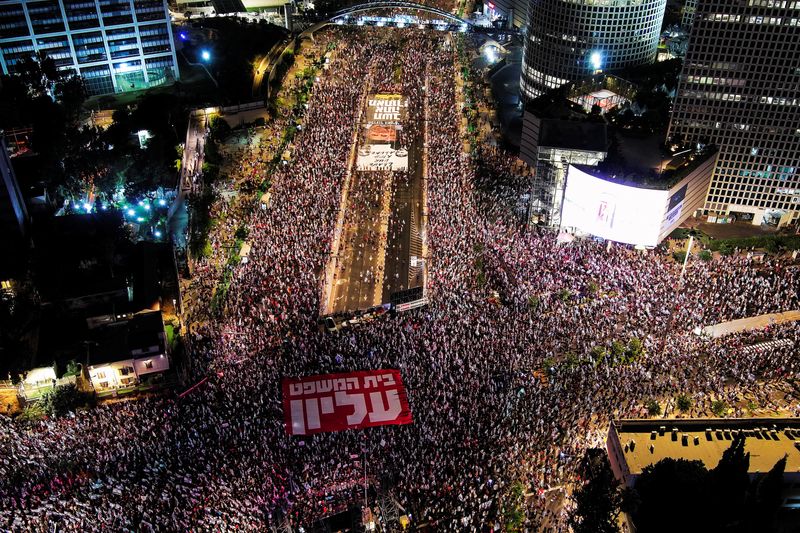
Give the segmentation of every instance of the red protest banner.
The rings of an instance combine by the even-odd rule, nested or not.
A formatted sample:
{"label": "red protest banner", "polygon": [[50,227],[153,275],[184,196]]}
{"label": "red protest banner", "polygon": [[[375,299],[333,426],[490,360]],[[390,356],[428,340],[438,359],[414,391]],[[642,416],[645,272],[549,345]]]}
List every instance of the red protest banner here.
{"label": "red protest banner", "polygon": [[323,432],[330,432],[384,425],[412,424],[412,417],[399,370],[377,370],[309,376],[298,378],[284,378],[282,382],[284,418],[287,434],[302,435]]}

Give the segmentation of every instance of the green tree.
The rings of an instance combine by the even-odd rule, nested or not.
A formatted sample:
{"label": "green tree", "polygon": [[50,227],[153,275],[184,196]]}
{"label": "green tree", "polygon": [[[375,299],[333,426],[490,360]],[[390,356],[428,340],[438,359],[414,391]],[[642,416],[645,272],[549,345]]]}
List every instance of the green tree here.
{"label": "green tree", "polygon": [[690,397],[682,393],[677,396],[675,400],[677,408],[681,411],[685,412],[689,411],[692,407],[692,402]]}
{"label": "green tree", "polygon": [[569,351],[564,354],[564,362],[568,368],[574,368],[580,365],[580,360],[574,351]]}
{"label": "green tree", "polygon": [[596,366],[603,362],[608,356],[608,351],[606,347],[599,345],[594,345],[591,350],[591,355],[595,365]]}
{"label": "green tree", "polygon": [[521,482],[517,481],[511,484],[508,491],[503,499],[502,508],[502,514],[505,531],[510,532],[521,532],[525,522],[524,497],[524,487]]}
{"label": "green tree", "polygon": [[716,400],[712,402],[711,409],[715,416],[719,417],[723,417],[726,413],[728,408],[726,403],[722,400]]}
{"label": "green tree", "polygon": [[216,116],[211,118],[209,128],[210,131],[209,138],[215,142],[220,142],[224,140],[226,136],[230,134],[231,129],[227,122],[220,117]]}
{"label": "green tree", "polygon": [[745,451],[745,437],[735,437],[728,449],[724,451],[718,464],[709,474],[708,495],[713,512],[716,516],[715,521],[720,526],[730,528],[739,527],[744,516],[745,502],[750,480],[748,475],[750,454]]}
{"label": "green tree", "polygon": [[643,352],[643,343],[638,337],[634,337],[629,340],[627,348],[627,354],[631,360],[635,360],[642,356]]}
{"label": "green tree", "polygon": [[85,394],[81,393],[74,384],[69,384],[65,385],[60,385],[56,387],[42,398],[42,407],[49,415],[57,417],[62,416],[80,406],[85,404],[87,399]]}
{"label": "green tree", "polygon": [[625,345],[619,340],[614,340],[611,345],[611,352],[613,356],[615,361],[620,360],[625,353],[626,349]]}
{"label": "green tree", "polygon": [[79,366],[75,360],[68,361],[66,371],[62,377],[75,376],[79,374]]}
{"label": "green tree", "polygon": [[28,88],[31,94],[40,96],[46,94],[51,85],[60,79],[60,74],[53,59],[48,56],[45,52],[39,52],[33,57],[26,57],[21,60],[17,66],[16,71],[21,78],[23,82]]}
{"label": "green tree", "polygon": [[697,460],[691,461],[684,459],[665,458],[652,465],[645,466],[636,482],[635,489],[638,494],[640,503],[634,517],[634,521],[639,531],[651,533],[672,533],[675,529],[675,523],[691,524],[691,531],[719,531],[715,529],[706,529],[708,510],[706,486],[708,472],[702,462]]}
{"label": "green tree", "polygon": [[591,296],[596,296],[600,290],[599,286],[596,282],[592,280],[587,283],[587,293]]}
{"label": "green tree", "polygon": [[748,530],[753,531],[760,531],[766,533],[776,531],[776,516],[781,506],[784,481],[784,473],[788,456],[784,455],[772,468],[769,472],[765,474],[755,481],[751,494],[750,512],[748,518]]}
{"label": "green tree", "polygon": [[686,252],[684,251],[674,251],[672,255],[674,260],[679,263],[683,263],[686,257]]}
{"label": "green tree", "polygon": [[73,74],[66,78],[59,81],[56,86],[56,94],[58,99],[64,106],[67,117],[74,121],[78,118],[82,106],[86,99],[87,95],[86,87],[83,79],[81,76]]}
{"label": "green tree", "polygon": [[659,404],[655,399],[652,399],[647,402],[646,406],[649,416],[659,416],[661,413],[661,408]]}
{"label": "green tree", "polygon": [[615,533],[619,531],[617,520],[619,514],[621,499],[618,483],[613,474],[605,450],[597,448],[588,449],[580,464],[578,470],[583,482],[573,493],[575,508],[569,519],[569,523],[574,533]]}

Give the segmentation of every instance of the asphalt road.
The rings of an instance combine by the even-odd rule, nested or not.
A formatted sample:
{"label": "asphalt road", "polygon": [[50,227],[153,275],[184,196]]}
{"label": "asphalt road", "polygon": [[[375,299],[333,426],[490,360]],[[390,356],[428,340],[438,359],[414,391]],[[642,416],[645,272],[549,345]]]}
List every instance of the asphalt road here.
{"label": "asphalt road", "polygon": [[422,139],[418,138],[408,147],[409,155],[409,172],[407,179],[397,176],[393,182],[392,213],[390,220],[386,251],[385,274],[382,297],[383,302],[389,302],[392,293],[421,285],[422,281],[421,277],[409,280],[411,256],[420,254],[412,245],[412,240],[420,233],[418,226],[416,232],[412,232],[412,225],[422,219],[422,199],[421,186],[423,170],[422,159]]}
{"label": "asphalt road", "polygon": [[[409,273],[412,254],[419,255],[418,246],[413,245],[419,238],[420,228],[412,229],[412,222],[422,221],[422,207],[423,141],[421,131],[419,138],[415,138],[407,148],[409,153],[409,172],[355,172],[351,184],[340,249],[338,266],[332,292],[332,313],[360,310],[389,302],[391,293],[409,288]],[[422,284],[422,276],[418,276],[410,283],[414,286]]]}
{"label": "asphalt road", "polygon": [[376,275],[383,249],[379,240],[381,225],[381,195],[374,191],[387,189],[390,177],[388,173],[368,172],[356,172],[353,176],[348,204],[349,212],[345,214],[345,227],[341,243],[339,267],[333,292],[334,312],[349,311],[368,308],[375,305],[375,290],[381,279]]}

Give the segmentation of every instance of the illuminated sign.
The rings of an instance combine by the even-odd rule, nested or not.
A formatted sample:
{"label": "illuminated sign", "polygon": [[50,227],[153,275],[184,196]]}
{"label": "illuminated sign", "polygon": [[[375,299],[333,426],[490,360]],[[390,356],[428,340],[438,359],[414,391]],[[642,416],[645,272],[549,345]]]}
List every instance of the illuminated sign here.
{"label": "illuminated sign", "polygon": [[[657,244],[665,213],[668,191],[645,189],[623,185],[595,177],[570,165],[567,178],[562,215],[562,227],[571,228],[609,240],[636,245],[653,246]],[[682,199],[675,204],[680,209]]]}

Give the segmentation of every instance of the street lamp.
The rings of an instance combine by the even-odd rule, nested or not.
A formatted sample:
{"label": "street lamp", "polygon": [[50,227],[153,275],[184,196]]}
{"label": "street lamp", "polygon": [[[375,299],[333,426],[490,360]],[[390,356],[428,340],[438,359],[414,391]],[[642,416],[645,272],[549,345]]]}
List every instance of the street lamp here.
{"label": "street lamp", "polygon": [[201,62],[197,63],[190,61],[183,52],[182,49],[180,52],[181,54],[189,65],[197,67],[201,67],[206,73],[212,81],[217,88],[219,87],[217,80],[213,76],[204,64],[210,62],[211,58],[211,53],[208,49],[204,49],[200,51],[200,56]]}

